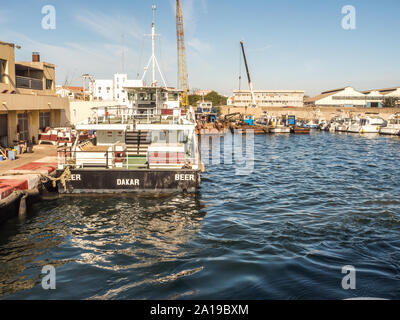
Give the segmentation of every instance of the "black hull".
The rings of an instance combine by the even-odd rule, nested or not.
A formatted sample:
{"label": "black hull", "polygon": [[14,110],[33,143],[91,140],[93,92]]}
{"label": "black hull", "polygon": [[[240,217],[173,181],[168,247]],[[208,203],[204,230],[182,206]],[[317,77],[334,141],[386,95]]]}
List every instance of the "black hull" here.
{"label": "black hull", "polygon": [[[58,190],[60,194],[79,194],[83,193],[87,194],[100,193],[106,194],[115,193],[163,193],[186,192],[195,192],[200,185],[200,170],[117,170],[95,169],[73,169],[71,172],[71,179],[66,182],[66,190],[60,182],[58,182]],[[57,176],[62,175],[62,170],[57,170]]]}

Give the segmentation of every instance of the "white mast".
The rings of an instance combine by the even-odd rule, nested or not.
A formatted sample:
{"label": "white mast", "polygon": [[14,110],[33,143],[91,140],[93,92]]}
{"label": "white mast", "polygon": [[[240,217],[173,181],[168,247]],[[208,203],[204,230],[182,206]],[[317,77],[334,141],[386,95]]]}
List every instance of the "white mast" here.
{"label": "white mast", "polygon": [[165,87],[167,87],[166,82],[162,73],[155,55],[155,37],[160,35],[155,33],[155,17],[156,5],[152,6],[153,13],[152,30],[152,34],[150,35],[145,35],[147,36],[151,36],[152,42],[152,56],[151,56],[147,65],[145,68],[145,70],[141,80],[143,81],[146,75],[148,69],[150,65],[151,62],[152,64],[152,81],[151,85],[152,87],[156,87],[157,86],[156,73],[156,66],[159,72]]}

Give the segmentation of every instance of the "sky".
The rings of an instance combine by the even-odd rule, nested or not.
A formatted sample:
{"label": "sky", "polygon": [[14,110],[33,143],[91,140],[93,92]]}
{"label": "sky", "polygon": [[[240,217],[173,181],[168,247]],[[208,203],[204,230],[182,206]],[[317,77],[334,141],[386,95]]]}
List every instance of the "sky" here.
{"label": "sky", "polygon": [[[326,90],[350,86],[360,90],[400,86],[400,38],[400,1],[396,0],[241,0],[181,0],[183,8],[185,37],[189,85],[191,89],[212,89],[229,96],[239,87],[239,74],[242,73],[241,88],[248,88],[243,61],[240,51],[240,40],[244,41],[254,89],[286,90],[305,90],[307,95],[312,96]],[[156,42],[156,55],[169,86],[177,86],[177,57],[175,11],[175,0],[99,0],[95,1],[61,0],[14,0],[0,6],[0,40],[20,45],[22,49],[16,49],[16,60],[21,61],[30,61],[32,51],[40,51],[41,60],[56,64],[56,84],[81,85],[81,74],[89,73],[97,79],[111,79],[114,73],[127,73],[130,80],[140,78],[151,54],[151,40],[145,34],[151,33],[152,5],[156,4],[156,31],[160,36]],[[53,5],[56,11],[55,29],[42,29],[42,8],[47,5]],[[342,14],[342,8],[349,4],[355,8],[355,29],[343,29],[342,21],[348,13]]]}

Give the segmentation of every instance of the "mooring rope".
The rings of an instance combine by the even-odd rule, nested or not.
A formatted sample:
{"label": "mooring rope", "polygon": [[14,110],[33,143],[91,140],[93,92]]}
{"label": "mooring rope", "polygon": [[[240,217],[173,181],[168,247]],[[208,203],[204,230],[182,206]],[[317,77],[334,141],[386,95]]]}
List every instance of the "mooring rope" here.
{"label": "mooring rope", "polygon": [[71,167],[67,166],[63,173],[57,178],[51,177],[52,176],[42,174],[41,177],[41,179],[42,183],[46,183],[48,181],[52,181],[52,184],[55,189],[57,185],[57,181],[60,181],[61,185],[64,187],[64,191],[66,191],[66,182],[70,180],[71,176],[70,168]]}

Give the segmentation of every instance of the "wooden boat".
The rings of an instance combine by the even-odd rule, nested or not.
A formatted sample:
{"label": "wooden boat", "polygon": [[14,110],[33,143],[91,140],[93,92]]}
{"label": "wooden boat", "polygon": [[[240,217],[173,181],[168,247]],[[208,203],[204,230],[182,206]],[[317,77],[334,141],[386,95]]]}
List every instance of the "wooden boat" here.
{"label": "wooden boat", "polygon": [[291,129],[291,133],[296,134],[310,134],[310,130],[312,129],[309,128],[296,126],[292,126]]}
{"label": "wooden boat", "polygon": [[230,129],[233,135],[236,132],[244,134],[248,133],[246,132],[248,131],[253,132],[253,133],[258,135],[260,134],[264,134],[269,133],[269,128],[265,126],[257,125],[237,124],[232,124],[230,127]]}

